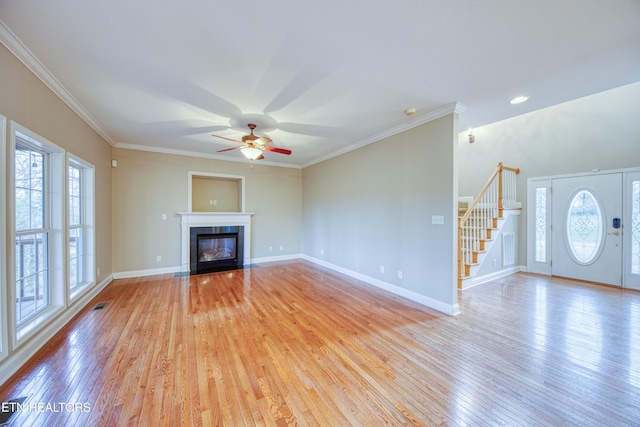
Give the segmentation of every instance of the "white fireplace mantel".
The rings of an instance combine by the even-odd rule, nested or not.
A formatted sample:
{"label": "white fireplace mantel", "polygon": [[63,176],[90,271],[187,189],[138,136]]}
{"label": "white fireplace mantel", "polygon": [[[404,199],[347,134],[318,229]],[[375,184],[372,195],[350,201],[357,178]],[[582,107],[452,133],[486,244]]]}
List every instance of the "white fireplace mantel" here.
{"label": "white fireplace mantel", "polygon": [[254,213],[240,212],[178,212],[181,218],[181,272],[190,272],[190,227],[197,227],[239,226],[244,226],[244,254],[243,265],[249,265],[251,262],[251,217]]}

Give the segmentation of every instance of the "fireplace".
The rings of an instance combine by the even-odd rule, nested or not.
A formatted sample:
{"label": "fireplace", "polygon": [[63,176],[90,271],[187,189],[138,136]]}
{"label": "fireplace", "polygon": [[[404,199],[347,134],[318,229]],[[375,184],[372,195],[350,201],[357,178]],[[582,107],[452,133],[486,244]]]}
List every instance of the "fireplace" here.
{"label": "fireplace", "polygon": [[[195,274],[199,272],[241,268],[251,264],[251,217],[254,213],[242,212],[179,212],[181,219],[181,272]],[[197,235],[201,235],[202,245],[205,252],[202,257],[204,264],[199,267],[197,254],[198,244]],[[223,240],[216,243],[206,241],[207,237],[214,236]],[[229,246],[235,237],[235,256]],[[218,261],[217,265],[208,262]]]}
{"label": "fireplace", "polygon": [[230,269],[242,268],[244,257],[244,227],[240,226],[218,226],[214,227],[190,227],[190,271],[194,273],[229,270]]}

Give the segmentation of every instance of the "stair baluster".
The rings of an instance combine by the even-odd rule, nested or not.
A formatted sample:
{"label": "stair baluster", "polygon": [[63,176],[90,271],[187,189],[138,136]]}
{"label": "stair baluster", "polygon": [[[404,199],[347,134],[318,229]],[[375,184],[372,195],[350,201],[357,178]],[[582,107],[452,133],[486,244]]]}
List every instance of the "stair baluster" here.
{"label": "stair baluster", "polygon": [[492,238],[491,233],[497,226],[498,219],[503,217],[503,209],[515,209],[517,200],[516,195],[516,175],[520,172],[518,168],[505,167],[500,162],[489,179],[478,195],[467,208],[463,215],[459,216],[458,229],[458,288],[462,289],[462,280],[469,277],[471,273],[471,266],[478,262],[478,254],[484,251],[486,241]]}

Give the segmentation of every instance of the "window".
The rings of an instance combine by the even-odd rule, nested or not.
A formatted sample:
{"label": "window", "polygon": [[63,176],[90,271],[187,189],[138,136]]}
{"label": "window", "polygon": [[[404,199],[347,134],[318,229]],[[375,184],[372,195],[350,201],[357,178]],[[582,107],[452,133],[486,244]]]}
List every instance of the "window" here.
{"label": "window", "polygon": [[[7,208],[0,209],[0,360],[5,358],[8,354],[8,334],[9,326],[6,321],[9,321],[9,315],[7,314],[8,306],[6,297],[7,293],[7,273],[6,275],[8,265],[7,260],[7,243],[11,240],[7,240]],[[6,155],[7,151],[6,140],[6,117],[0,115],[0,164],[3,165],[3,171],[7,159]],[[7,200],[6,185],[7,173],[0,173],[0,199],[3,203]]]}
{"label": "window", "polygon": [[12,167],[8,176],[12,178],[9,187],[10,200],[7,212],[10,233],[7,241],[15,245],[6,262],[13,267],[8,269],[7,293],[9,297],[11,312],[6,318],[14,324],[13,346],[17,347],[39,331],[95,283],[94,262],[94,167],[52,143],[12,121],[11,130],[12,141],[8,151]]}
{"label": "window", "polygon": [[546,262],[547,244],[547,221],[546,214],[547,210],[546,197],[546,187],[539,187],[535,189],[535,262]]}
{"label": "window", "polygon": [[532,273],[551,275],[551,261],[552,245],[551,224],[552,220],[551,213],[551,188],[552,180],[544,178],[528,179],[527,189],[527,270]]}
{"label": "window", "polygon": [[79,295],[82,289],[93,282],[93,238],[92,234],[93,228],[93,167],[85,162],[73,156],[69,156],[67,170],[67,188],[68,205],[67,209],[68,239],[68,286],[71,299]]}
{"label": "window", "polygon": [[48,160],[46,153],[32,146],[24,139],[17,137],[14,160],[15,206],[15,258],[16,262],[15,293],[15,308],[16,324],[20,325],[46,308],[50,302],[49,269],[49,227],[47,215],[47,204],[46,189],[48,184],[45,178],[47,172]]}
{"label": "window", "polygon": [[603,217],[601,213],[600,205],[592,192],[588,190],[580,190],[573,198],[570,203],[567,213],[566,235],[570,254],[577,263],[585,265],[593,262],[597,257],[601,249],[603,225]]}
{"label": "window", "polygon": [[83,225],[83,211],[81,201],[82,189],[83,185],[82,180],[82,171],[80,167],[71,161],[68,167],[68,200],[69,254],[69,289],[73,292],[83,282],[84,274],[83,262],[84,254],[84,243],[83,238],[84,234]]}
{"label": "window", "polygon": [[631,207],[631,274],[636,275],[640,275],[640,180],[633,180],[631,186],[632,190]]}
{"label": "window", "polygon": [[50,320],[64,309],[65,303],[64,276],[66,271],[65,267],[63,206],[64,182],[64,152],[61,148],[12,121],[11,126],[12,144],[9,152],[12,163],[10,193],[12,193],[11,208],[7,211],[12,223],[10,240],[14,247],[8,261],[14,266],[9,271],[9,287],[8,292],[13,313],[10,317],[15,326],[14,345],[17,345],[34,334]]}

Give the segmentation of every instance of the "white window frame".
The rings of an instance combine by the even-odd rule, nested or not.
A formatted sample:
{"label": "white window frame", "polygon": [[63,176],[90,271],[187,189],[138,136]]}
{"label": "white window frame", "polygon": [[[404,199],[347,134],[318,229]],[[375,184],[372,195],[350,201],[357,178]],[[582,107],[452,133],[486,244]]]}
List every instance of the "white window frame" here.
{"label": "white window frame", "polygon": [[[9,347],[8,343],[9,329],[8,319],[10,318],[8,313],[9,307],[7,296],[7,254],[6,250],[7,246],[7,235],[6,231],[7,215],[7,209],[0,209],[0,306],[0,360],[5,359],[9,353]],[[7,151],[6,142],[7,128],[6,124],[7,120],[5,116],[0,115],[0,164],[4,166],[3,170],[7,171],[7,160],[6,155]],[[0,173],[0,200],[7,201],[6,186],[6,173]]]}
{"label": "white window frame", "polygon": [[[66,187],[68,190],[69,178],[68,170],[72,165],[80,170],[81,190],[80,198],[81,220],[81,224],[77,227],[70,225],[70,212],[67,208],[66,221],[66,250],[67,258],[66,263],[67,275],[66,286],[69,297],[68,302],[69,304],[75,301],[96,283],[95,264],[95,167],[88,162],[70,153],[67,153],[66,172]],[[82,229],[82,244],[83,250],[82,267],[83,273],[80,282],[73,290],[70,288],[71,278],[69,242],[69,238],[72,228],[78,228]],[[69,194],[66,194],[66,202],[68,207],[69,199]]]}
{"label": "white window frame", "polygon": [[[64,150],[55,144],[15,122],[10,123],[10,145],[6,151],[11,161],[7,162],[8,174],[11,178],[10,183],[7,187],[10,195],[8,199],[7,216],[8,231],[7,236],[11,242],[15,242],[16,236],[15,213],[15,150],[19,135],[21,144],[25,141],[37,149],[46,153],[48,158],[48,167],[46,171],[45,189],[47,222],[48,234],[49,296],[49,306],[21,325],[17,326],[15,299],[16,301],[16,272],[14,267],[7,270],[7,290],[8,300],[12,302],[7,305],[9,317],[9,333],[12,338],[12,348],[17,348],[42,329],[54,318],[62,312],[66,305],[65,273],[66,269],[66,257],[64,247],[64,223],[65,207],[63,202],[66,201],[64,184],[66,175]],[[7,259],[8,265],[15,266],[16,259],[15,245],[11,245],[12,249]]]}

